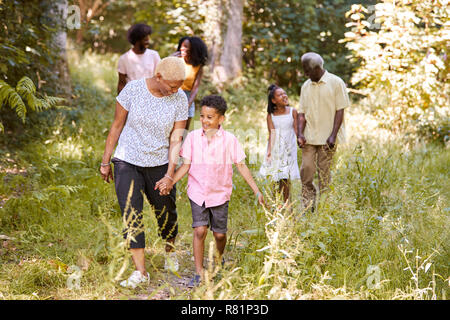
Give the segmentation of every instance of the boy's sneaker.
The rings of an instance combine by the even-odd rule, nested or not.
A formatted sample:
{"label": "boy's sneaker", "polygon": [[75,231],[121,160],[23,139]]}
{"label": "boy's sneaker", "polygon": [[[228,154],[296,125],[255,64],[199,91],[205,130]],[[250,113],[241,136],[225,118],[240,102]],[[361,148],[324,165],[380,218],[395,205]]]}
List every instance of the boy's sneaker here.
{"label": "boy's sneaker", "polygon": [[195,274],[191,279],[188,285],[189,288],[192,288],[200,285],[201,281],[201,276],[197,274]]}
{"label": "boy's sneaker", "polygon": [[121,282],[120,285],[123,287],[135,288],[139,285],[143,283],[149,283],[150,279],[149,273],[147,271],[147,277],[143,276],[141,272],[136,270],[137,271],[134,271],[128,279]]}
{"label": "boy's sneaker", "polygon": [[175,252],[172,252],[166,255],[164,270],[168,270],[173,272],[177,272],[179,269],[179,265],[177,257]]}

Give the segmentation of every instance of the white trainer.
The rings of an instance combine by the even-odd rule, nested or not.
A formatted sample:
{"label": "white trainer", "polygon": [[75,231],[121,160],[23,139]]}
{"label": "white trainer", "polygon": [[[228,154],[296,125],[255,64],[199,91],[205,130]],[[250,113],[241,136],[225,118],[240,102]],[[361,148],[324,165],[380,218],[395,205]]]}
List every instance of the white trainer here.
{"label": "white trainer", "polygon": [[127,280],[124,280],[119,284],[123,287],[129,287],[135,289],[139,284],[146,283],[144,282],[149,283],[150,279],[149,273],[147,271],[147,277],[143,276],[140,271],[135,270]]}
{"label": "white trainer", "polygon": [[170,252],[170,253],[166,255],[165,264],[164,269],[167,270],[174,272],[177,272],[179,269],[179,265],[177,257],[175,252]]}

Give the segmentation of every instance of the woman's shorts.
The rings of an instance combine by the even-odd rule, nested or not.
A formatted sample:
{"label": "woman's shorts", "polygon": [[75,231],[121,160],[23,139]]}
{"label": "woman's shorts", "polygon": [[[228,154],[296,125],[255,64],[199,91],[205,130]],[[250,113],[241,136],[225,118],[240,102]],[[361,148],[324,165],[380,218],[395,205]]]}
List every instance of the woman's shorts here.
{"label": "woman's shorts", "polygon": [[[188,116],[189,118],[193,118],[195,115],[195,104],[193,101],[192,103],[189,107],[188,112]],[[184,90],[185,93],[188,99],[189,100],[191,91]]]}

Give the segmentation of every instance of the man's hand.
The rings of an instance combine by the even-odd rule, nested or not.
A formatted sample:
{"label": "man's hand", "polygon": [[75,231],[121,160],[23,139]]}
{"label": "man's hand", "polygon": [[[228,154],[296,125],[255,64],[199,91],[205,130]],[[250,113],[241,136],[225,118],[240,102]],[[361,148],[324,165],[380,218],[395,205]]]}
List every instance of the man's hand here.
{"label": "man's hand", "polygon": [[336,137],[335,135],[331,135],[327,140],[326,142],[329,148],[332,149],[335,147]]}
{"label": "man's hand", "polygon": [[111,165],[107,165],[109,166],[100,166],[100,173],[102,177],[102,179],[108,183],[110,182],[109,179],[113,180],[112,170],[111,169]]}
{"label": "man's hand", "polygon": [[299,134],[298,138],[297,139],[297,143],[300,148],[304,148],[303,147],[306,143],[306,139],[303,134]]}

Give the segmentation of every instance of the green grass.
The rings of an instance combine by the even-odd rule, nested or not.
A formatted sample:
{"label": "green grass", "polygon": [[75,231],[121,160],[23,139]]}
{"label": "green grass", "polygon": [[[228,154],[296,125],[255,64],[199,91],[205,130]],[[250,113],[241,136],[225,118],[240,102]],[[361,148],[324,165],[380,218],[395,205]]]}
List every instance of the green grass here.
{"label": "green grass", "polygon": [[[98,171],[106,136],[113,118],[116,81],[115,66],[116,56],[72,55],[71,62],[75,97],[69,111],[58,114],[48,127],[30,130],[18,145],[7,143],[5,137],[1,146],[0,199],[0,234],[13,239],[0,241],[0,299],[119,299],[142,298],[199,299],[209,298],[248,299],[447,299],[449,291],[450,234],[448,230],[450,185],[448,173],[450,149],[417,141],[413,144],[374,126],[377,122],[355,105],[345,116],[350,133],[349,143],[339,147],[333,168],[332,190],[321,199],[317,214],[303,213],[300,208],[300,183],[295,181],[292,189],[293,211],[279,207],[279,199],[269,199],[273,193],[269,182],[258,179],[258,183],[266,192],[269,209],[265,210],[257,205],[250,189],[238,172],[234,176],[234,188],[230,204],[228,242],[225,255],[228,262],[223,270],[217,270],[208,262],[208,282],[197,289],[190,291],[177,284],[177,277],[164,272],[164,245],[157,236],[156,222],[149,204],[145,205],[145,229],[147,236],[147,268],[151,275],[151,287],[132,290],[119,288],[115,279],[124,278],[133,270],[129,256],[120,237],[121,219],[113,185],[101,181]],[[247,154],[263,154],[267,136],[265,125],[265,83],[250,79],[244,87],[228,88],[223,94],[229,105],[225,127],[229,130],[241,129],[239,140],[245,144]],[[190,277],[193,273],[191,216],[184,178],[177,186],[177,206],[179,217],[179,235],[177,239],[177,251],[181,261],[180,277]],[[80,287],[70,290],[66,282],[73,273],[73,265],[81,269]],[[213,87],[205,84],[199,96],[215,91]],[[248,166],[256,173],[260,163],[252,163]],[[209,233],[206,248],[213,239]],[[291,95],[292,104],[296,105],[295,95]],[[258,140],[250,139],[255,132]]]}

